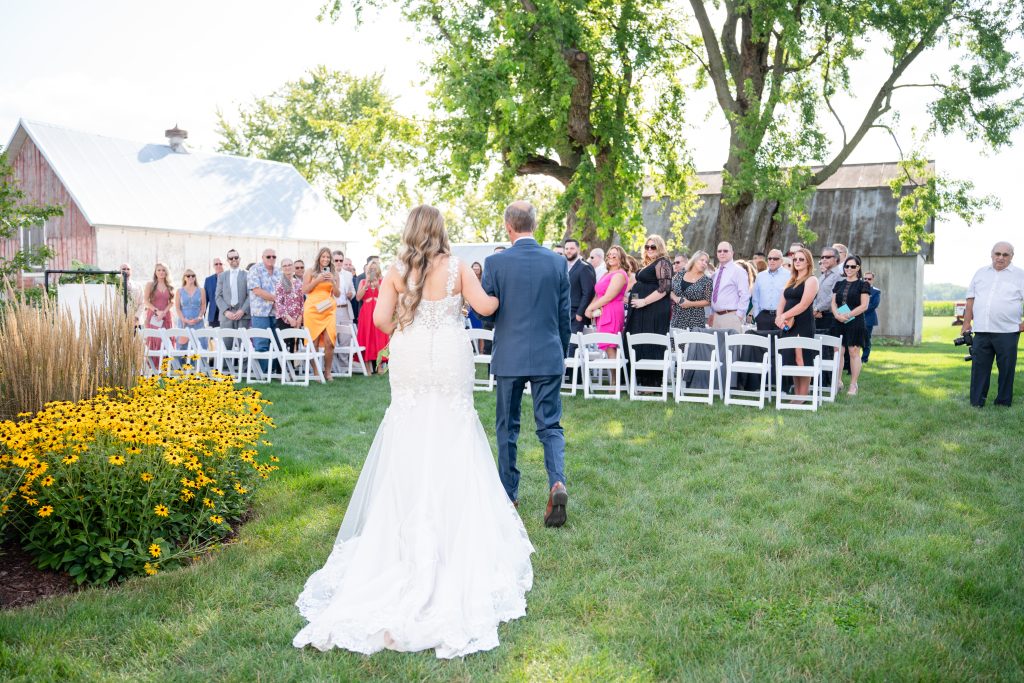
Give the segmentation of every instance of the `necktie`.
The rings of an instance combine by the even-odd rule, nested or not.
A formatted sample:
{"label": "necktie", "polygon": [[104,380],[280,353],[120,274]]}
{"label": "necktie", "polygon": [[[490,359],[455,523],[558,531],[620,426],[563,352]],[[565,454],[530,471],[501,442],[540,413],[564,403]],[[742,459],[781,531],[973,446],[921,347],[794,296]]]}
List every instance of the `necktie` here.
{"label": "necktie", "polygon": [[719,291],[719,287],[721,279],[725,269],[724,265],[719,268],[714,284],[713,291],[712,304],[716,303],[718,297]]}

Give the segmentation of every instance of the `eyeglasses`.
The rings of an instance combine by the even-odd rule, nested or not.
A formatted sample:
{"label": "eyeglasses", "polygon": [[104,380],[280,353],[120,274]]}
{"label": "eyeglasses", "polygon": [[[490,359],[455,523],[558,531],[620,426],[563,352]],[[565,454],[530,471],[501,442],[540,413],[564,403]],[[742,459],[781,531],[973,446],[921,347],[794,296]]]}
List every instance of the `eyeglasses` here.
{"label": "eyeglasses", "polygon": [[1002,257],[1007,258],[1012,256],[1012,253],[1004,252],[993,252],[993,256],[998,257]]}
{"label": "eyeglasses", "polygon": [[865,281],[869,283],[871,283],[873,282],[873,278],[865,278]]}
{"label": "eyeglasses", "polygon": [[844,264],[844,269],[850,269],[855,270],[859,268],[860,267],[856,264],[846,264],[845,266]]}
{"label": "eyeglasses", "polygon": [[268,255],[264,256],[264,259],[275,260],[277,259],[276,255]]}
{"label": "eyeglasses", "polygon": [[781,260],[781,257],[773,257],[769,256],[768,258],[767,256],[767,260],[772,261],[777,261]]}
{"label": "eyeglasses", "polygon": [[223,266],[223,263],[218,261],[219,262],[214,262],[213,266],[218,267]]}
{"label": "eyeglasses", "polygon": [[334,259],[333,262],[336,263],[343,263],[343,259]]}
{"label": "eyeglasses", "polygon": [[239,260],[240,258],[240,256],[236,256],[229,256],[227,257],[229,261]]}
{"label": "eyeglasses", "polygon": [[717,253],[728,253],[731,251],[728,249],[719,249],[718,248]]}
{"label": "eyeglasses", "polygon": [[806,262],[807,260],[806,258],[802,257],[795,257],[791,260],[795,263],[800,262]]}
{"label": "eyeglasses", "polygon": [[820,255],[820,259],[822,260],[827,259],[834,259],[837,257],[834,255]]}
{"label": "eyeglasses", "polygon": [[657,245],[650,244],[646,244],[644,248],[648,251],[652,251],[657,249]]}

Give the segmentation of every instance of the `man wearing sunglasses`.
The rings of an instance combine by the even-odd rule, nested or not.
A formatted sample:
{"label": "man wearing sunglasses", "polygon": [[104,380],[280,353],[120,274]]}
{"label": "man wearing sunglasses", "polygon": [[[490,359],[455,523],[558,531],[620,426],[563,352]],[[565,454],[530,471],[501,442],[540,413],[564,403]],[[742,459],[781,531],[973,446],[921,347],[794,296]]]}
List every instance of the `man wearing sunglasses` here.
{"label": "man wearing sunglasses", "polygon": [[205,278],[203,286],[207,302],[207,313],[206,318],[207,326],[212,327],[219,327],[219,311],[217,306],[216,297],[217,284],[219,276],[224,270],[223,260],[217,256],[212,263],[214,269],[214,273]]}
{"label": "man wearing sunglasses", "polygon": [[[250,323],[249,310],[249,291],[246,272],[240,268],[240,257],[237,251],[231,249],[227,254],[228,269],[221,273],[218,277],[215,298],[220,317],[220,327],[232,329],[248,328]],[[231,348],[232,340],[228,339],[225,343],[227,348]]]}
{"label": "man wearing sunglasses", "polygon": [[[265,329],[271,330],[276,340],[276,318],[274,308],[277,286],[281,280],[281,270],[276,268],[277,253],[272,249],[265,249],[260,263],[255,264],[249,269],[247,281],[250,292],[250,311],[252,328]],[[270,346],[270,340],[263,338],[257,338],[253,340],[253,348],[258,352],[266,352]],[[261,359],[258,364],[265,373],[267,369],[267,361]]]}
{"label": "man wearing sunglasses", "polygon": [[767,269],[759,273],[756,277],[752,297],[752,312],[757,331],[767,331],[777,329],[775,325],[776,309],[790,275],[790,271],[782,266],[782,252],[778,249],[771,249],[767,256]]}
{"label": "man wearing sunglasses", "polygon": [[820,274],[819,279],[819,290],[814,300],[813,304],[816,332],[826,334],[832,334],[835,322],[831,307],[832,292],[837,282],[845,276],[841,268],[837,268],[838,262],[838,251],[832,247],[826,247],[821,250],[819,261]]}
{"label": "man wearing sunglasses", "polygon": [[738,332],[742,331],[742,326],[750,299],[749,278],[746,270],[733,261],[733,246],[728,242],[720,242],[716,250],[717,258],[720,265],[714,276],[711,305],[713,311],[710,321],[710,327],[720,329],[732,329]]}
{"label": "man wearing sunglasses", "polygon": [[1024,271],[1011,264],[1015,249],[1009,242],[998,242],[991,251],[992,265],[983,267],[976,272],[968,288],[963,332],[974,331],[974,341],[971,349],[972,361],[970,391],[970,405],[984,407],[989,389],[992,365],[995,359],[998,371],[998,383],[995,404],[1008,407],[1012,404],[1013,385],[1020,334],[1024,329],[1022,321],[1022,306],[1024,302]]}

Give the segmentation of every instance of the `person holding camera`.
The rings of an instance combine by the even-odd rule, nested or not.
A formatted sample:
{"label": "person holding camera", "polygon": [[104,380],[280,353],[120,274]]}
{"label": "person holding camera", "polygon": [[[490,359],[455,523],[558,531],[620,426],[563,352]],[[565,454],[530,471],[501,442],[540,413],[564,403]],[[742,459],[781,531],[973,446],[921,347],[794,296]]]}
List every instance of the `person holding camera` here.
{"label": "person holding camera", "polygon": [[305,273],[302,290],[306,297],[303,310],[303,321],[315,346],[324,348],[324,381],[331,381],[331,369],[336,341],[336,297],[341,295],[340,282],[333,266],[331,249],[324,247],[319,250],[312,267]]}
{"label": "person holding camera", "polygon": [[[972,361],[970,392],[970,404],[975,407],[984,407],[989,388],[992,365],[995,359],[998,371],[998,383],[995,404],[1009,407],[1012,403],[1013,385],[1019,339],[1024,327],[1021,314],[1024,301],[1024,270],[1011,265],[1014,249],[1009,242],[998,242],[991,251],[992,265],[983,267],[976,272],[968,288],[962,329],[966,343],[970,345]],[[973,332],[973,344],[969,339]]]}

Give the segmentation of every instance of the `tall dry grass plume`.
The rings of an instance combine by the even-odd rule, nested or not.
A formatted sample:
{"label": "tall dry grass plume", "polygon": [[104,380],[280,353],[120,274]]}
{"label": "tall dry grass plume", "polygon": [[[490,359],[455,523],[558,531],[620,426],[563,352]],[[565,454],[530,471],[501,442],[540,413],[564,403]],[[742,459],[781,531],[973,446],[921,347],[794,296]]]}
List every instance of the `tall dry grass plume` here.
{"label": "tall dry grass plume", "polygon": [[19,412],[37,412],[48,402],[58,400],[76,401],[94,396],[99,387],[132,387],[141,373],[144,355],[142,338],[135,330],[136,321],[125,314],[121,303],[113,300],[102,306],[80,306],[80,323],[77,327],[69,310],[46,297],[37,305],[29,304],[8,285],[5,300],[0,301],[0,419],[13,419]]}

